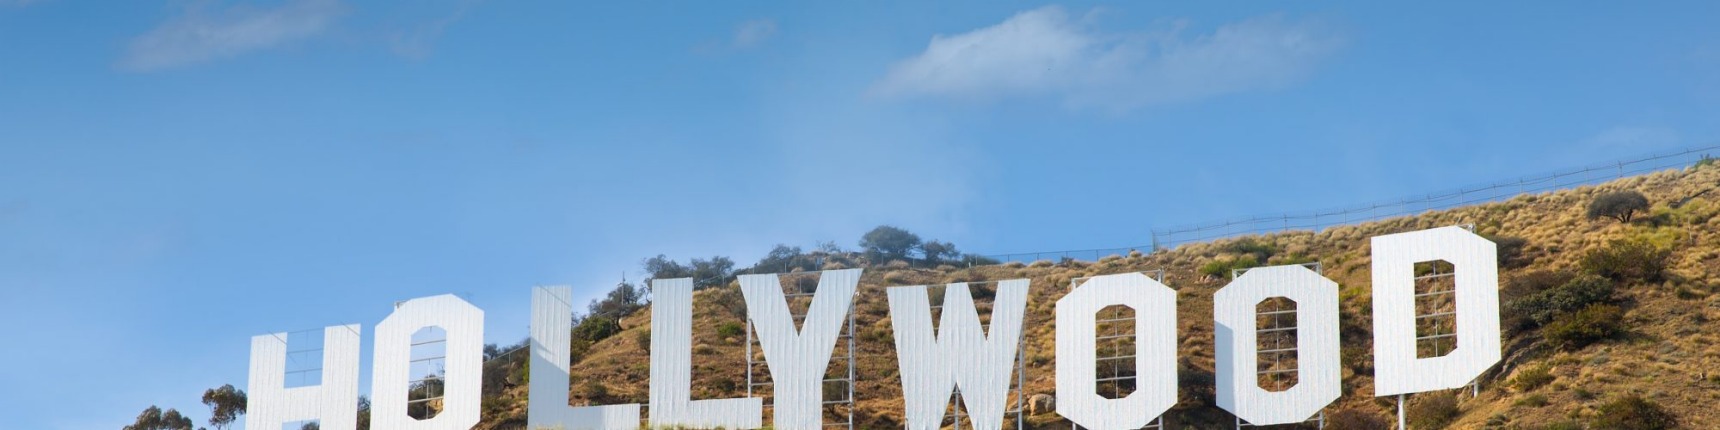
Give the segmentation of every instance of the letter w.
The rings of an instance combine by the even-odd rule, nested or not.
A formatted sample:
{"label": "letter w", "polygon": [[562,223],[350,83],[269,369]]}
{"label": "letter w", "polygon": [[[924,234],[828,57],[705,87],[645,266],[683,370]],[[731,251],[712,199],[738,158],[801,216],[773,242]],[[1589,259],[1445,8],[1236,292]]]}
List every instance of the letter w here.
{"label": "letter w", "polygon": [[1002,428],[1012,373],[1015,369],[1029,282],[1026,278],[999,282],[989,329],[982,325],[967,283],[951,283],[945,290],[943,307],[936,334],[932,325],[930,302],[926,286],[892,287],[887,290],[903,384],[907,428],[911,430],[930,430],[939,428],[954,389],[959,388],[963,404],[976,430],[996,430]]}

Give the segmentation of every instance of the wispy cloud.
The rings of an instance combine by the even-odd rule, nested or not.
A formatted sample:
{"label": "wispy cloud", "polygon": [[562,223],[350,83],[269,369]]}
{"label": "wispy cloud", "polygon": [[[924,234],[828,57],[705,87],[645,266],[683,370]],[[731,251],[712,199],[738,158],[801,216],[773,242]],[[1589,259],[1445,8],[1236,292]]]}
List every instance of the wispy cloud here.
{"label": "wispy cloud", "polygon": [[775,35],[777,31],[777,23],[771,19],[754,19],[742,23],[736,30],[731,42],[732,47],[738,49],[750,48],[761,44]]}
{"label": "wispy cloud", "polygon": [[1192,101],[1232,93],[1277,88],[1296,83],[1344,45],[1344,38],[1326,24],[1309,20],[1299,21],[1273,15],[1222,25],[1211,33],[1190,35],[1187,22],[1176,22],[1164,29],[1132,32],[1103,32],[1093,27],[1093,14],[1075,20],[1059,6],[1049,6],[1020,13],[996,25],[954,35],[935,35],[923,53],[896,63],[872,89],[874,95],[897,98],[925,97],[984,102],[1016,97],[1055,97],[1074,107],[1094,106],[1120,110],[1138,107]]}
{"label": "wispy cloud", "polygon": [[1681,135],[1675,130],[1664,127],[1626,126],[1620,126],[1607,129],[1585,140],[1579,144],[1581,148],[1598,151],[1615,150],[1620,149],[1641,150],[1672,147],[1678,145],[1682,140]]}
{"label": "wispy cloud", "polygon": [[420,59],[427,58],[433,51],[434,42],[442,36],[446,29],[464,18],[470,11],[485,0],[460,0],[452,12],[439,18],[428,21],[406,30],[396,32],[391,35],[389,41],[391,50],[398,55],[413,59]]}
{"label": "wispy cloud", "polygon": [[155,71],[237,56],[250,52],[267,49],[319,35],[328,29],[348,8],[339,0],[291,0],[274,7],[258,7],[250,5],[218,6],[208,3],[197,3],[187,8],[183,14],[134,39],[118,64],[123,69],[135,71]]}
{"label": "wispy cloud", "polygon": [[774,19],[766,18],[760,18],[745,21],[736,26],[731,34],[724,36],[714,36],[704,40],[692,47],[692,52],[703,55],[716,55],[729,54],[749,50],[763,45],[775,36],[778,31],[778,24]]}

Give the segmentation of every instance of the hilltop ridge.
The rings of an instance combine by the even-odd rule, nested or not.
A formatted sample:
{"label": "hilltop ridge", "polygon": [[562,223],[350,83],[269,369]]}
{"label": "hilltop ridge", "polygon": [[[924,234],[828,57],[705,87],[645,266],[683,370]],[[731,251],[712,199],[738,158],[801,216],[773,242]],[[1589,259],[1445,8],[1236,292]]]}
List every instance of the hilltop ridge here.
{"label": "hilltop ridge", "polygon": [[[900,428],[902,407],[892,333],[883,287],[1029,278],[1031,287],[1024,329],[1025,395],[1039,404],[1054,393],[1054,305],[1075,278],[1123,272],[1164,270],[1165,283],[1178,290],[1179,404],[1165,416],[1167,428],[1232,428],[1232,416],[1214,405],[1212,294],[1229,281],[1227,268],[1319,262],[1325,275],[1340,284],[1344,395],[1326,410],[1329,428],[1365,428],[1391,418],[1396,400],[1373,397],[1368,237],[1452,225],[1469,225],[1501,246],[1501,304],[1506,308],[1505,359],[1480,379],[1479,398],[1465,393],[1415,395],[1410,404],[1415,428],[1606,428],[1609,416],[1669,415],[1680,428],[1720,428],[1720,418],[1710,406],[1720,400],[1720,373],[1705,370],[1720,362],[1720,330],[1706,327],[1709,319],[1720,318],[1720,240],[1720,208],[1708,192],[1720,184],[1720,168],[1703,163],[1690,168],[1656,172],[1592,186],[1515,197],[1508,200],[1322,230],[1285,232],[1190,244],[1158,252],[1139,251],[1087,261],[1074,260],[924,268],[898,262],[866,265],[854,306],[858,352],[855,419],[856,428]],[[572,367],[571,393],[574,404],[646,403],[647,386],[650,311],[648,306],[619,319],[616,332],[594,343]],[[737,397],[745,395],[745,336],[734,329],[746,316],[736,283],[701,289],[695,299],[694,354],[694,399]],[[525,388],[522,366],[491,366],[510,374],[485,389],[483,429],[524,429]],[[1629,222],[1587,216],[1587,207],[1600,195],[1623,191],[1641,192],[1652,205]],[[1025,419],[1029,428],[1067,428],[1067,422],[1037,403]],[[1586,296],[1576,309],[1565,308],[1566,290],[1603,282],[1605,293]],[[1617,331],[1581,318],[1616,319]],[[1532,310],[1548,316],[1540,321],[1520,316]],[[827,262],[822,269],[846,268],[842,262]],[[1644,263],[1661,266],[1650,273],[1639,270]]]}

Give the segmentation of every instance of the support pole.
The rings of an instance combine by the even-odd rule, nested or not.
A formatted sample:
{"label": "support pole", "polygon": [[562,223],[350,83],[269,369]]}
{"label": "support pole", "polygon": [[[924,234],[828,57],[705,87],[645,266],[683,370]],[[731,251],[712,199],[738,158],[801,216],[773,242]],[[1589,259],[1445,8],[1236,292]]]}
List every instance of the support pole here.
{"label": "support pole", "polygon": [[1404,401],[1404,394],[1398,394],[1398,430],[1407,430],[1406,421]]}

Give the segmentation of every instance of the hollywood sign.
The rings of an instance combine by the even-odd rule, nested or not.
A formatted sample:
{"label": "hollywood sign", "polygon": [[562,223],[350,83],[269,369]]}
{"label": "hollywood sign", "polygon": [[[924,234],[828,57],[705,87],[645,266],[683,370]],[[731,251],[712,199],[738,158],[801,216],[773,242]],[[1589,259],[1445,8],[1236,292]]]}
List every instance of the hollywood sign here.
{"label": "hollywood sign", "polygon": [[[1462,228],[1447,227],[1372,238],[1375,395],[1386,396],[1461,388],[1501,359],[1495,244]],[[1307,268],[1293,265],[1251,269],[1214,294],[1217,394],[1218,406],[1257,426],[1305,421],[1341,396],[1338,284]],[[1164,284],[1137,272],[1093,277],[1056,302],[1056,413],[1084,427],[1103,430],[1140,428],[1171,408],[1177,399],[1177,294]],[[1029,280],[999,281],[988,328],[983,326],[965,284],[951,284],[935,327],[926,286],[889,287],[887,293],[899,361],[907,428],[937,429],[956,388],[975,429],[1001,429],[1025,312]],[[405,301],[375,328],[371,415],[373,428],[393,430],[466,430],[479,423],[483,311],[452,295]],[[860,269],[823,271],[803,325],[797,329],[777,275],[742,275],[738,280],[774,385],[774,427],[782,429],[822,428],[823,379],[858,286]],[[284,388],[285,333],[252,338],[247,429],[278,429],[288,422],[319,419],[324,430],[353,430],[357,424],[359,326],[325,327],[321,385]],[[650,427],[754,429],[762,427],[763,398],[691,400],[691,347],[693,282],[689,279],[653,280],[648,421]],[[569,406],[571,288],[541,287],[533,290],[528,428],[623,430],[639,428],[641,404]],[[1455,269],[1456,348],[1445,356],[1418,358],[1415,342],[1415,263],[1436,260],[1451,262]],[[1296,301],[1298,384],[1284,391],[1268,391],[1257,384],[1256,305],[1275,296]],[[1096,315],[1103,308],[1120,305],[1134,309],[1136,391],[1124,397],[1108,398],[1096,394]],[[419,420],[407,415],[411,334],[432,325],[447,331],[444,407],[434,418]]]}

